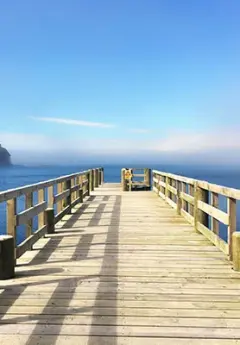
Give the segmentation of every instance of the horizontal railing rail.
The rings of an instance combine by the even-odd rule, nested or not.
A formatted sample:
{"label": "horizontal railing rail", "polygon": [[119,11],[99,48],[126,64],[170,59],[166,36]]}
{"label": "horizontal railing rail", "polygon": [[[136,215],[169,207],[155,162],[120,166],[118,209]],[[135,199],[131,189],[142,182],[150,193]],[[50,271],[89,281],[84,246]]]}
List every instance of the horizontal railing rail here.
{"label": "horizontal railing rail", "polygon": [[[41,237],[48,233],[54,232],[54,225],[65,215],[71,213],[71,209],[79,203],[82,203],[84,198],[90,195],[90,192],[103,183],[104,177],[104,173],[103,168],[96,168],[87,170],[38,183],[33,184],[10,190],[0,192],[0,203],[6,202],[6,235],[10,235],[14,243],[14,254],[15,260],[32,248],[33,244]],[[25,239],[21,243],[17,245],[18,226],[25,226]],[[24,206],[20,213],[18,210],[18,202],[19,198],[23,198]],[[0,236],[0,257],[4,238],[8,239],[9,236]],[[34,218],[37,217],[37,229],[34,230],[33,223]]]}
{"label": "horizontal railing rail", "polygon": [[[212,184],[207,182],[169,173],[153,170],[153,190],[163,199],[176,210],[178,214],[183,216],[190,223],[195,227],[196,231],[200,232],[228,256],[230,260],[233,260],[233,256],[237,254],[235,249],[234,240],[236,243],[240,234],[236,232],[237,230],[237,200],[240,200],[240,190],[235,189]],[[221,223],[227,226],[227,242],[219,236],[219,226]],[[219,197],[223,196],[227,198],[227,208],[226,212],[219,208]]]}

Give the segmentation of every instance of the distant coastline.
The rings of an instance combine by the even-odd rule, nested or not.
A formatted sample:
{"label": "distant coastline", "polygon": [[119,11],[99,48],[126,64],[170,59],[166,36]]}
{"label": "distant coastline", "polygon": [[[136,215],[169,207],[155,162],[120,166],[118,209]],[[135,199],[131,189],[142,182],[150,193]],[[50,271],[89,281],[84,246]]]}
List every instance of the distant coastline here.
{"label": "distant coastline", "polygon": [[3,147],[2,146],[0,143],[0,167],[7,167],[12,166],[11,157],[11,156],[7,149]]}

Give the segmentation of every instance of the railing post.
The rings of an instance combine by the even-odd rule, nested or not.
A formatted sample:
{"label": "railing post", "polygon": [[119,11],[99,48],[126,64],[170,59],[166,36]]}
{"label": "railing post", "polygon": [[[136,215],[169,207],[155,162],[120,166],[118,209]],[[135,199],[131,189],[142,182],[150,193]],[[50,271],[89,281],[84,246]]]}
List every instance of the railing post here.
{"label": "railing post", "polygon": [[233,256],[232,241],[232,236],[234,232],[236,232],[237,225],[236,208],[236,199],[230,198],[228,198],[228,215],[229,219],[228,232],[228,238],[229,254],[229,258],[231,261]]}
{"label": "railing post", "polygon": [[55,231],[55,221],[54,210],[53,208],[49,208],[45,210],[45,223],[47,227],[47,231],[45,231],[49,234],[53,234]]}
{"label": "railing post", "polygon": [[16,258],[16,235],[17,237],[16,231],[17,227],[16,226],[16,222],[17,206],[17,202],[15,197],[14,199],[8,200],[7,203],[7,234],[13,237],[14,245],[14,261]]}
{"label": "railing post", "polygon": [[102,180],[101,174],[102,176],[102,171],[101,170],[103,169],[99,168],[98,171],[98,183],[100,187],[101,183],[101,178]]}
{"label": "railing post", "polygon": [[99,184],[98,180],[99,174],[98,173],[98,169],[94,169],[94,188],[97,188]]}
{"label": "railing post", "polygon": [[[208,191],[201,188],[199,188],[199,200],[200,200],[208,204],[209,204],[209,193]],[[199,211],[199,220],[204,226],[208,227],[208,223],[209,217],[207,214],[202,211]]]}
{"label": "railing post", "polygon": [[79,182],[80,186],[79,191],[79,203],[83,203],[83,184],[82,183],[83,179],[82,174],[79,178]]}
{"label": "railing post", "polygon": [[1,236],[0,237],[0,280],[10,279],[14,277],[15,273],[15,240],[13,236],[7,235],[3,235]]}
{"label": "railing post", "polygon": [[71,187],[72,185],[72,180],[70,179],[66,181],[66,186],[65,184],[66,190],[69,190],[69,194],[66,199],[66,205],[67,203],[66,207],[68,207],[68,214],[71,214],[72,197]]}
{"label": "railing post", "polygon": [[198,231],[198,227],[199,213],[198,207],[199,193],[199,189],[197,181],[194,184],[194,225],[195,231],[199,232]]}
{"label": "railing post", "polygon": [[[57,202],[57,214],[59,214],[62,210],[62,201],[63,200]],[[62,184],[61,182],[57,184],[57,194],[59,194],[63,191]]]}
{"label": "railing post", "polygon": [[[44,212],[43,212],[39,214],[38,217],[38,229],[42,228],[45,225]],[[40,189],[39,191],[38,189],[38,203],[39,203],[43,202],[45,198],[44,193],[44,189]]]}
{"label": "railing post", "polygon": [[126,169],[124,167],[121,171],[121,178],[122,190],[125,191],[127,190],[127,185],[125,177],[125,173]]}
{"label": "railing post", "polygon": [[90,194],[90,171],[88,171],[86,175],[87,181],[88,181],[87,184],[86,188],[87,194],[85,195],[89,196]]}
{"label": "railing post", "polygon": [[236,271],[240,271],[240,232],[234,232],[232,235],[232,251],[233,269]]}
{"label": "railing post", "polygon": [[104,169],[102,166],[101,171],[101,186],[104,182]]}
{"label": "railing post", "polygon": [[181,215],[182,205],[181,190],[181,183],[180,181],[176,181],[176,186],[175,186],[177,189],[177,214],[180,215]]}
{"label": "railing post", "polygon": [[169,183],[169,177],[167,176],[165,176],[165,194],[166,202],[169,195],[168,187]]}
{"label": "railing post", "polygon": [[[219,224],[218,220],[214,219],[214,217],[212,217],[211,220],[211,229],[215,234],[219,236]],[[219,201],[218,194],[213,192],[211,192],[211,205],[216,208],[220,207],[219,206]]]}
{"label": "railing post", "polygon": [[151,189],[151,169],[147,168],[146,168],[144,170],[144,184],[145,184],[147,188]]}
{"label": "railing post", "polygon": [[[189,184],[189,194],[194,197],[194,186],[191,184]],[[194,206],[191,204],[189,204],[189,212],[193,217],[194,215]]]}
{"label": "railing post", "polygon": [[132,191],[132,181],[133,173],[133,169],[129,169],[130,175],[131,173],[131,178],[129,179],[128,180],[129,191]]}
{"label": "railing post", "polygon": [[94,171],[92,168],[90,171],[90,191],[94,191]]}
{"label": "railing post", "polygon": [[[33,196],[32,192],[25,195],[25,208],[28,209],[32,207],[33,205]],[[27,221],[26,226],[26,238],[30,237],[32,234],[32,230],[33,220],[31,219]]]}

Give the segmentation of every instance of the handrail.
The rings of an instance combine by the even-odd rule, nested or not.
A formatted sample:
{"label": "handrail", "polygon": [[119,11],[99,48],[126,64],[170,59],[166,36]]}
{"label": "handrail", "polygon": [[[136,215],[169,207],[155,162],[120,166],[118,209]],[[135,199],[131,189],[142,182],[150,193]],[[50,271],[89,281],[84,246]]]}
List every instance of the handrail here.
{"label": "handrail", "polygon": [[[230,260],[234,260],[234,256],[239,255],[238,261],[240,261],[240,251],[238,255],[234,247],[240,234],[236,232],[237,228],[237,207],[236,209],[237,200],[240,200],[240,190],[212,184],[208,182],[164,172],[153,170],[153,189],[156,193],[176,210],[178,214],[184,216],[186,220],[194,226],[197,232],[201,232],[206,237],[215,245],[226,254],[227,254]],[[227,224],[228,230],[227,243],[219,236],[219,223]],[[219,196],[221,195],[227,198],[227,213],[219,209]],[[209,222],[209,217],[211,217],[211,222]]]}
{"label": "handrail", "polygon": [[[28,250],[31,249],[33,244],[41,237],[48,233],[54,232],[54,224],[58,222],[64,215],[71,213],[71,209],[79,203],[83,202],[83,198],[91,194],[89,193],[104,182],[104,173],[103,168],[96,168],[87,170],[72,174],[18,188],[0,192],[0,203],[6,202],[7,206],[6,219],[6,234],[13,237],[15,256],[16,260]],[[17,226],[22,225],[26,226],[25,236],[25,240],[17,246]],[[25,200],[25,208],[20,212],[17,211],[17,204],[18,198],[24,196]],[[33,219],[38,215],[38,224],[37,229],[34,233],[33,226]],[[37,202],[34,203],[33,193],[37,191]],[[57,188],[57,194],[55,191]]]}

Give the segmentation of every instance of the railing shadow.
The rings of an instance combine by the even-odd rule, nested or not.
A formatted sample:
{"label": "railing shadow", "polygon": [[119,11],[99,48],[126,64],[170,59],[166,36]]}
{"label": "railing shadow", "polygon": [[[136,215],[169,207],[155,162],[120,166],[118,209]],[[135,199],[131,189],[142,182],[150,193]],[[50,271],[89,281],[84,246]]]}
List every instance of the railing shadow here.
{"label": "railing shadow", "polygon": [[[89,345],[96,344],[96,326],[99,316],[102,316],[102,299],[106,298],[106,275],[111,279],[111,292],[112,298],[107,307],[111,309],[111,334],[116,335],[117,303],[117,295],[118,281],[117,277],[118,261],[118,250],[116,249],[114,258],[110,245],[118,243],[118,239],[121,197],[117,195],[114,205],[110,222],[108,229],[104,253],[103,257],[95,256],[102,259],[102,265],[99,274],[89,274],[76,276],[68,278],[55,275],[61,273],[65,270],[61,268],[53,268],[27,271],[18,273],[18,278],[22,278],[32,274],[36,279],[36,281],[23,282],[18,284],[6,286],[4,290],[1,294],[1,300],[9,300],[8,305],[1,306],[0,324],[5,324],[24,323],[35,321],[36,323],[25,345],[36,345],[36,337],[44,334],[44,327],[49,329],[48,335],[51,333],[51,344],[55,344],[60,334],[65,317],[69,315],[92,313],[92,320],[89,333]],[[21,295],[26,292],[27,288],[35,287],[44,285],[48,285],[57,284],[49,293],[50,296],[47,301],[46,305],[42,308],[41,313],[33,315],[30,311],[27,315],[15,315],[11,314],[8,318],[3,318],[18,299],[21,299]],[[95,300],[88,307],[84,302],[82,307],[71,307],[71,301],[73,300],[76,289],[83,281],[99,281]],[[89,234],[81,234],[74,252],[68,261],[75,260],[73,261],[89,259],[88,255],[92,245],[94,234]],[[63,237],[62,235],[51,243],[51,238],[44,248],[47,249],[45,257],[41,257],[41,249],[30,264],[33,265],[34,263],[44,264],[48,259],[57,249]],[[100,201],[98,206],[93,214],[93,218],[89,225],[98,227],[101,218],[94,218],[95,213],[103,213],[109,199],[108,196],[104,198],[104,204]],[[64,291],[64,303],[61,301],[61,307],[56,304],[57,298],[62,291]],[[38,282],[36,277],[52,275],[52,279],[48,280],[40,279]],[[113,336],[111,345],[115,345],[116,343]],[[104,342],[98,342],[99,345],[104,344]],[[118,220],[116,223],[116,215],[118,215]],[[54,316],[54,322],[50,319]],[[54,332],[51,331],[54,325]],[[81,267],[78,272],[81,273]],[[38,301],[36,293],[36,299]]]}

